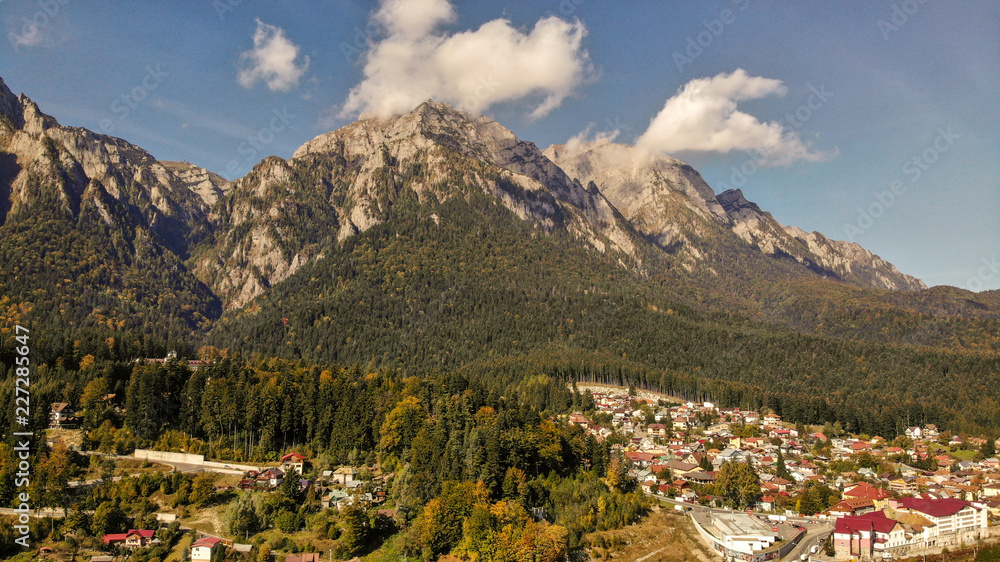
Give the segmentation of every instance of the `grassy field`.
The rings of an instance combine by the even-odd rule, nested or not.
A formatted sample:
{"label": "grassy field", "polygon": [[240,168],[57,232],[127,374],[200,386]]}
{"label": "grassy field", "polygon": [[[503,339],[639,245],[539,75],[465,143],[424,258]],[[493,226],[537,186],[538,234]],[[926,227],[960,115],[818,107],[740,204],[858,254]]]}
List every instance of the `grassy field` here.
{"label": "grassy field", "polygon": [[667,509],[659,509],[647,517],[640,523],[618,530],[593,533],[585,537],[592,546],[586,553],[593,560],[605,560],[647,562],[708,562],[722,559],[709,549],[699,537],[688,517]]}

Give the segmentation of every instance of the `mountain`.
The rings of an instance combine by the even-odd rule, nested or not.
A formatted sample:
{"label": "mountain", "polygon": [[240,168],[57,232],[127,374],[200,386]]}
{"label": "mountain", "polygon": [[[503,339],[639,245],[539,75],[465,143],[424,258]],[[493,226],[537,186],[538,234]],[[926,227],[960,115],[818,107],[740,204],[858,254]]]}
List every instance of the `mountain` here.
{"label": "mountain", "polygon": [[221,176],[187,162],[161,161],[162,165],[187,189],[198,195],[207,207],[211,207],[230,190],[232,183]]}
{"label": "mountain", "polygon": [[781,226],[771,215],[745,199],[740,190],[730,190],[717,195],[698,173],[688,165],[668,156],[650,154],[640,149],[603,140],[590,145],[567,147],[563,145],[549,147],[544,153],[570,175],[584,183],[593,183],[624,216],[647,238],[666,250],[680,255],[684,266],[689,272],[701,268],[717,271],[726,264],[738,261],[721,249],[733,247],[733,234],[747,244],[748,248],[736,246],[738,253],[754,249],[772,258],[792,260],[821,277],[843,281],[865,287],[896,290],[917,290],[927,288],[920,280],[901,273],[893,266],[856,244],[829,240],[819,233],[808,234],[798,228]]}
{"label": "mountain", "polygon": [[[218,205],[218,245],[195,259],[197,274],[225,300],[227,308],[238,308],[287,278],[330,246],[387,221],[401,197],[412,198],[416,204],[440,204],[455,196],[485,195],[544,233],[563,230],[598,251],[619,255],[623,259],[642,260],[636,245],[640,240],[627,222],[597,189],[586,189],[543,156],[534,144],[518,140],[508,129],[484,117],[474,118],[443,104],[428,101],[407,115],[384,121],[369,118],[316,138],[299,148],[289,161],[270,156],[232,186],[231,191]],[[430,212],[425,220],[441,221]]]}
{"label": "mountain", "polygon": [[[287,160],[271,156],[233,183],[185,162],[163,162],[124,140],[60,125],[24,96],[15,96],[0,81],[0,318],[31,324],[38,360],[73,372],[86,355],[128,361],[176,349],[186,354],[205,344],[235,352],[398,369],[408,375],[460,372],[477,379],[500,397],[528,376],[631,382],[683,396],[776,410],[791,419],[811,422],[833,420],[872,433],[889,433],[904,418],[936,420],[969,430],[1000,426],[996,417],[1000,306],[996,293],[975,294],[951,287],[929,289],[857,246],[783,226],[737,191],[715,194],[695,170],[674,159],[611,143],[540,150],[497,123],[431,101],[390,120],[366,119],[312,139]],[[0,360],[13,358],[13,339],[0,338]]]}
{"label": "mountain", "polygon": [[218,298],[188,272],[184,262],[192,246],[212,235],[208,203],[191,189],[191,180],[180,177],[142,149],[123,140],[94,133],[85,129],[61,126],[26,96],[15,96],[0,79],[0,250],[4,257],[0,279],[3,295],[24,310],[34,310],[36,318],[58,333],[85,326],[112,331],[128,328],[155,333],[165,341],[168,333],[201,329],[220,314]]}

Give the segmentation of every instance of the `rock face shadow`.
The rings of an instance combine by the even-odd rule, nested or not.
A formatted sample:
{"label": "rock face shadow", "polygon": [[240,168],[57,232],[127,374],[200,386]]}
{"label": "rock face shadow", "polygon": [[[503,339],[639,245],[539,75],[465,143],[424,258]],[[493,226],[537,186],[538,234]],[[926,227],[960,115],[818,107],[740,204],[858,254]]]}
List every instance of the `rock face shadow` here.
{"label": "rock face shadow", "polygon": [[0,153],[0,225],[5,224],[7,216],[11,209],[11,205],[12,183],[19,173],[21,169],[14,154],[8,153]]}

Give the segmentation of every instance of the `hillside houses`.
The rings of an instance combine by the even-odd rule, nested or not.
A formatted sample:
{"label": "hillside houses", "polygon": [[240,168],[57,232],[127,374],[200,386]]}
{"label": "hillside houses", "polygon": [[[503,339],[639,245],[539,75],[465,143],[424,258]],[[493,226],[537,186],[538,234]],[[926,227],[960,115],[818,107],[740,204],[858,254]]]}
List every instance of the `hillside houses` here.
{"label": "hillside houses", "polygon": [[[607,389],[593,390],[595,412],[577,412],[562,418],[603,442],[610,440],[628,464],[637,487],[650,495],[667,495],[690,501],[709,502],[718,471],[728,462],[749,462],[760,476],[761,499],[756,508],[771,512],[793,514],[797,506],[808,506],[807,514],[833,519],[844,517],[862,518],[846,526],[891,526],[887,523],[873,523],[872,515],[895,509],[913,521],[899,523],[911,539],[921,516],[933,523],[927,515],[891,507],[890,503],[908,497],[917,500],[957,500],[980,506],[984,515],[992,511],[1000,515],[1000,460],[994,457],[973,461],[959,459],[948,447],[975,448],[977,437],[962,437],[960,446],[949,445],[933,425],[905,427],[899,436],[854,436],[839,430],[823,432],[784,421],[780,415],[709,403],[640,400],[621,391]],[[803,501],[807,490],[817,486],[826,491],[822,505]],[[935,523],[937,529],[948,528]]]}

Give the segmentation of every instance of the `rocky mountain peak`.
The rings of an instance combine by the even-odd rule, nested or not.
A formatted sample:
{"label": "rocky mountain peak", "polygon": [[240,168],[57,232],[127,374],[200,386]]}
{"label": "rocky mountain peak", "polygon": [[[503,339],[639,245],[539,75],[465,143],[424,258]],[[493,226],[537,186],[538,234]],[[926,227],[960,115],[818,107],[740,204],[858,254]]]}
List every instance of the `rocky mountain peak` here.
{"label": "rocky mountain peak", "polygon": [[672,191],[682,196],[693,211],[708,218],[725,219],[725,214],[718,203],[714,192],[697,171],[688,165],[667,155],[655,154],[633,146],[610,142],[607,138],[593,142],[576,142],[563,145],[552,145],[543,153],[573,177],[584,183],[594,182],[609,199],[628,217],[635,214],[639,207],[651,204],[658,199],[663,203],[662,196]]}
{"label": "rocky mountain peak", "polygon": [[638,232],[667,251],[680,257],[684,268],[691,272],[705,256],[691,241],[696,238],[703,238],[729,220],[726,213],[716,200],[714,191],[693,168],[669,156],[651,153],[635,147],[611,142],[604,138],[596,142],[572,142],[547,148],[544,154],[575,180],[587,185],[592,185],[614,205]]}
{"label": "rocky mountain peak", "polygon": [[173,174],[178,181],[201,198],[204,203],[209,207],[213,206],[231,188],[232,183],[221,176],[205,169],[187,162],[167,161],[161,161],[162,165]]}
{"label": "rocky mountain peak", "polygon": [[750,211],[756,213],[762,213],[764,212],[757,204],[746,199],[741,189],[731,189],[718,194],[716,198],[725,210],[730,216],[740,216],[743,211]]}
{"label": "rocky mountain peak", "polygon": [[[234,184],[230,195],[221,200],[219,213],[228,230],[248,234],[222,239],[218,252],[198,261],[199,274],[233,307],[240,307],[322,253],[325,232],[338,242],[392,219],[398,198],[414,196],[418,202],[436,205],[453,197],[489,196],[522,220],[529,221],[546,233],[566,230],[600,252],[611,251],[636,259],[637,236],[614,206],[596,190],[588,190],[543,155],[535,144],[518,139],[510,130],[488,117],[476,116],[430,99],[406,114],[388,119],[367,118],[318,136],[301,146],[287,162],[276,157],[267,159]],[[310,235],[294,240],[285,233],[308,230]],[[308,207],[311,217],[303,218],[303,210]],[[250,264],[253,273],[239,264]],[[307,229],[301,222],[312,222]]]}
{"label": "rocky mountain peak", "polygon": [[0,80],[0,115],[10,121],[15,128],[19,128],[23,127],[23,123],[22,110],[19,98],[9,89],[1,77]]}

